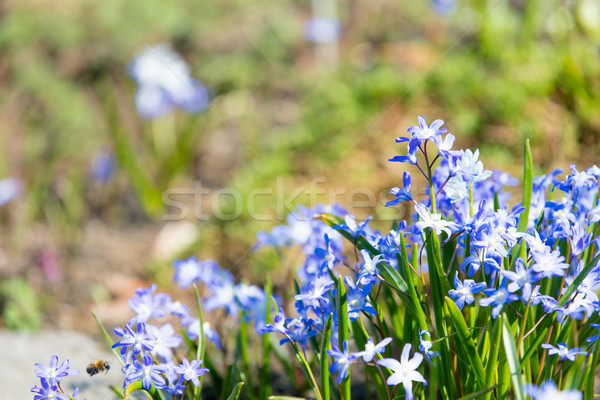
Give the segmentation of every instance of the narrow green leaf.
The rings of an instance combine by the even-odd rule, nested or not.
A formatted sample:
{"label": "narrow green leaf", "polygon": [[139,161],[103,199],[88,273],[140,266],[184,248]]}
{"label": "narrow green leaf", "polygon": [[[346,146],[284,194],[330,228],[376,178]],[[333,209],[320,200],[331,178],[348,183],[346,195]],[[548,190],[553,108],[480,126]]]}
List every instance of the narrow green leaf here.
{"label": "narrow green leaf", "polygon": [[330,387],[329,358],[326,350],[331,349],[331,343],[330,345],[332,331],[333,321],[333,314],[330,314],[326,322],[323,334],[321,345],[321,391],[324,399],[330,399]]}
{"label": "narrow green leaf", "polygon": [[462,360],[469,360],[469,367],[480,384],[480,388],[487,387],[486,377],[482,362],[479,356],[476,345],[471,336],[468,327],[460,310],[453,300],[446,296],[445,300],[445,304],[459,338],[457,342],[463,348],[464,352],[461,356]]}
{"label": "narrow green leaf", "polygon": [[[490,346],[489,355],[486,364],[485,369],[485,373],[486,381],[485,386],[490,387],[493,383],[496,376],[496,371],[501,338],[502,338],[501,331],[503,324],[503,315],[499,315],[497,319],[495,320],[491,335],[490,342]],[[491,392],[487,392],[482,398],[482,400],[489,400],[493,394]]]}
{"label": "narrow green leaf", "polygon": [[507,319],[503,318],[502,331],[502,337],[505,351],[513,385],[513,392],[516,400],[524,399],[523,394],[523,385],[520,367],[520,362],[516,351],[516,347],[513,335]]}
{"label": "narrow green leaf", "polygon": [[299,397],[287,396],[271,396],[267,398],[270,400],[307,400],[309,399]]}
{"label": "narrow green leaf", "polygon": [[[484,389],[474,393],[461,397],[459,400],[464,400],[479,399],[486,398],[491,396],[492,392],[498,385],[496,383],[496,385],[488,387]],[[487,397],[480,397],[485,394]]]}
{"label": "narrow green leaf", "polygon": [[239,398],[244,382],[241,382],[236,385],[231,393],[227,399],[228,400],[236,400]]}
{"label": "narrow green leaf", "polygon": [[[338,280],[336,306],[337,304],[338,326],[338,338],[340,351],[343,351],[343,343],[349,340],[349,324],[347,300],[344,281],[342,276],[338,276]],[[351,388],[350,375],[347,375],[342,381],[340,389],[342,400],[351,400]]]}
{"label": "narrow green leaf", "polygon": [[112,347],[114,343],[113,342],[108,333],[94,312],[92,311],[91,313],[97,324],[100,330],[105,341],[111,349],[116,358],[122,366],[126,365],[118,350],[117,349]]}
{"label": "narrow green leaf", "polygon": [[[201,303],[199,294],[197,286],[194,283],[193,287],[198,311],[199,326],[198,347],[197,345],[196,358],[198,360],[204,360],[205,348],[205,337],[203,325],[203,316]],[[203,379],[203,375],[199,377],[200,385],[194,388],[194,399],[199,400],[201,397],[202,383]]]}
{"label": "narrow green leaf", "polygon": [[524,147],[524,161],[523,168],[524,166],[523,179],[523,192],[522,205],[525,209],[519,218],[519,222],[517,228],[517,232],[525,232],[527,227],[529,217],[533,186],[533,162],[529,139],[526,139]]}
{"label": "narrow green leaf", "polygon": [[[262,364],[260,370],[260,387],[259,398],[262,399],[266,398],[270,392],[271,386],[269,377],[270,353],[270,339],[268,334],[264,333],[262,336]],[[267,277],[265,284],[264,291],[266,299],[271,299],[272,293],[272,288],[270,279]],[[265,307],[265,321],[268,323],[271,319],[271,302],[268,300]]]}
{"label": "narrow green leaf", "polygon": [[428,330],[426,319],[421,302],[416,292],[413,282],[412,276],[413,272],[409,265],[408,258],[406,250],[406,245],[404,237],[402,233],[400,233],[400,237],[401,261],[402,270],[408,287],[408,291],[414,308],[416,312],[418,322],[421,330]]}

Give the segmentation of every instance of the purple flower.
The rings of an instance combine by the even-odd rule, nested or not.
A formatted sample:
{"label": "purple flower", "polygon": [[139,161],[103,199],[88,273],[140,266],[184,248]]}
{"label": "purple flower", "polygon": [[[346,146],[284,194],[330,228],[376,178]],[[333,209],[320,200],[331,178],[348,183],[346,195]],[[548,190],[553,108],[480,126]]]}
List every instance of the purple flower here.
{"label": "purple flower", "polygon": [[43,379],[47,380],[49,387],[55,386],[60,382],[63,377],[70,375],[75,375],[81,373],[77,370],[73,370],[69,368],[69,360],[67,359],[62,362],[60,366],[58,366],[58,357],[55,355],[53,355],[48,366],[37,363],[35,365],[38,369],[36,372],[36,376]]}
{"label": "purple flower", "polygon": [[389,385],[397,385],[401,383],[403,384],[406,394],[406,400],[413,400],[412,385],[413,387],[412,381],[420,382],[426,385],[427,383],[422,374],[416,370],[423,360],[423,355],[416,352],[410,360],[409,358],[412,345],[408,342],[404,347],[402,352],[400,361],[389,358],[382,359],[377,361],[377,364],[392,370],[392,375],[387,379],[386,383]]}
{"label": "purple flower", "polygon": [[202,360],[194,360],[190,363],[187,359],[183,357],[182,364],[174,367],[175,372],[182,375],[181,376],[186,382],[191,380],[195,387],[200,387],[200,382],[198,377],[203,375],[210,370],[206,368],[201,368]]}
{"label": "purple flower", "polygon": [[41,378],[41,387],[35,386],[31,389],[31,392],[35,393],[34,400],[70,400],[65,394],[58,392],[58,386],[55,384],[51,386],[45,378]]}
{"label": "purple flower", "polygon": [[348,342],[347,340],[343,342],[343,352],[337,346],[333,346],[333,349],[327,350],[327,354],[334,359],[334,362],[331,364],[329,369],[330,373],[338,372],[337,383],[340,384],[343,379],[347,377],[350,366],[353,362],[355,360],[361,356],[356,353],[349,353],[348,346]]}
{"label": "purple flower", "polygon": [[157,288],[157,284],[153,284],[148,288],[139,288],[135,291],[135,295],[129,299],[130,308],[138,315],[134,318],[140,322],[145,322],[150,318],[158,318],[163,317],[166,313],[164,309],[164,306],[170,299],[168,295],[163,293],[158,293],[154,294]]}
{"label": "purple flower", "polygon": [[0,206],[1,206],[11,201],[18,196],[21,191],[21,187],[22,187],[21,183],[18,179],[14,178],[6,178],[4,179],[0,179]]}
{"label": "purple flower", "polygon": [[102,150],[97,152],[92,161],[91,168],[91,174],[93,179],[98,182],[103,183],[107,182],[114,175],[115,169],[115,159],[113,153],[107,150]]}
{"label": "purple flower", "polygon": [[126,330],[118,327],[114,329],[114,333],[123,338],[118,342],[112,345],[112,349],[122,345],[121,354],[125,354],[130,346],[133,347],[133,353],[136,354],[140,353],[143,349],[147,351],[152,351],[157,339],[154,335],[145,332],[145,324],[142,322],[137,322],[136,328],[135,332],[131,326],[136,322],[132,320],[126,324]]}
{"label": "purple flower", "polygon": [[460,310],[462,310],[465,304],[472,304],[474,300],[474,294],[478,293],[486,288],[486,284],[484,282],[476,283],[471,279],[465,279],[464,282],[461,282],[458,276],[458,270],[455,275],[454,281],[455,289],[449,290],[449,296],[453,299]]}
{"label": "purple flower", "polygon": [[133,382],[141,379],[143,388],[149,391],[153,385],[159,389],[167,389],[167,383],[162,374],[168,373],[168,367],[165,365],[158,365],[154,363],[152,357],[146,353],[143,358],[143,364],[135,359],[134,358],[132,363],[126,365],[125,378],[123,384],[123,388]]}

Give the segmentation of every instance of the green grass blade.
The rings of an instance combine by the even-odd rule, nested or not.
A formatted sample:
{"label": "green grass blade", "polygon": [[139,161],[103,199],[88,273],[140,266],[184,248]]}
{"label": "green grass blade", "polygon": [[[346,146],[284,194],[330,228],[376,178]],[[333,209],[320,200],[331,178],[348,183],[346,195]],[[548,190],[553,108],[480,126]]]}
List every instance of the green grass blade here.
{"label": "green grass blade", "polygon": [[94,312],[92,311],[91,313],[97,324],[99,328],[106,343],[108,344],[116,358],[123,367],[125,363],[118,350],[117,349],[112,347],[114,343],[113,342],[108,333]]}
{"label": "green grass blade", "polygon": [[533,165],[532,156],[529,139],[527,139],[524,146],[524,161],[523,184],[523,191],[522,206],[526,208],[520,216],[517,228],[517,232],[525,232],[527,227],[529,216],[532,196],[533,184]]}
{"label": "green grass blade", "polygon": [[[199,326],[198,347],[197,345],[196,360],[204,360],[205,348],[206,343],[203,326],[203,316],[199,293],[196,285],[194,283],[193,287],[197,306],[198,312]],[[194,388],[194,399],[199,400],[201,397],[201,392],[202,386],[203,376],[199,376],[200,385]]]}
{"label": "green grass blade", "polygon": [[[268,396],[271,390],[271,386],[269,378],[270,350],[270,339],[268,333],[263,333],[262,338],[262,364],[260,370],[260,387],[259,398],[264,399]],[[272,288],[270,279],[267,278],[264,286],[265,297],[267,300],[265,308],[265,321],[271,321],[271,304]]]}
{"label": "green grass blade", "polygon": [[502,332],[502,337],[505,351],[513,385],[513,391],[515,400],[523,400],[523,385],[520,367],[520,361],[516,351],[516,346],[512,332],[507,320],[503,317]]}
{"label": "green grass blade", "polygon": [[[468,361],[469,368],[473,373],[479,382],[481,389],[487,386],[484,369],[476,345],[471,336],[468,327],[460,310],[453,300],[446,296],[445,300],[445,304],[459,338],[457,342],[464,350],[463,359]],[[475,388],[470,389],[474,390]]]}
{"label": "green grass blade", "polygon": [[236,400],[239,398],[244,382],[241,382],[236,385],[231,393],[227,399],[228,400]]}
{"label": "green grass blade", "polygon": [[408,291],[414,307],[416,313],[419,326],[421,330],[428,330],[426,319],[420,300],[416,292],[416,290],[413,284],[412,274],[413,272],[409,264],[406,249],[406,245],[404,235],[401,233],[399,234],[401,242],[400,246],[401,252],[401,264],[403,273],[408,287]]}
{"label": "green grass blade", "polygon": [[[347,301],[345,286],[342,275],[338,279],[336,304],[337,308],[338,322],[338,331],[339,347],[342,352],[343,350],[343,342],[349,340],[349,323]],[[351,400],[351,390],[350,373],[348,376],[342,380],[340,391],[342,400]]]}
{"label": "green grass blade", "polygon": [[333,322],[333,316],[334,315],[330,314],[326,322],[323,334],[321,345],[321,391],[324,399],[330,399],[330,377],[328,361],[329,359],[328,355],[326,351],[331,348],[331,343],[330,345]]}
{"label": "green grass blade", "polygon": [[[498,385],[493,385],[495,386],[488,387],[484,389],[474,393],[461,397],[459,400],[481,399],[491,396],[492,392]],[[486,395],[487,397],[483,397],[481,396]]]}
{"label": "green grass blade", "polygon": [[[494,324],[491,335],[490,342],[490,349],[489,354],[485,368],[486,386],[489,387],[493,384],[496,375],[496,371],[499,351],[501,338],[502,338],[501,331],[503,324],[503,315],[499,315]],[[482,400],[489,400],[493,394],[491,392],[487,392],[483,397],[482,395]]]}

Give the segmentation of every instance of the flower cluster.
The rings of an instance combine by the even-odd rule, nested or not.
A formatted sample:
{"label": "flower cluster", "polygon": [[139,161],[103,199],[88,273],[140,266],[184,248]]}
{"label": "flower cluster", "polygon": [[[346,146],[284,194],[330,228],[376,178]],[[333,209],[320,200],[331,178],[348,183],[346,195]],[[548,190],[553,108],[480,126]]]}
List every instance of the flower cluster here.
{"label": "flower cluster", "polygon": [[[232,391],[233,399],[240,395],[241,383],[234,387],[235,380],[244,382],[251,398],[267,398],[273,388],[268,369],[275,357],[292,378],[296,375],[283,349],[271,342],[271,333],[280,337],[279,345],[292,350],[316,399],[328,399],[334,389],[342,399],[352,398],[352,371],[362,371],[361,380],[376,397],[392,399],[400,383],[403,398],[551,398],[583,399],[582,392],[592,393],[600,352],[598,338],[600,302],[595,292],[600,288],[600,245],[597,233],[600,214],[598,184],[600,168],[593,167],[581,172],[574,165],[562,180],[558,170],[534,179],[527,146],[522,201],[509,206],[510,195],[504,188],[516,185],[515,179],[507,173],[485,169],[477,151],[453,149],[455,139],[438,119],[429,125],[421,115],[417,125],[408,128],[409,136],[396,138],[397,143],[407,143],[407,154],[391,158],[427,179],[427,189],[422,199],[411,193],[411,171],[404,172],[402,186],[391,189],[390,208],[406,201],[415,211],[409,221],[398,221],[390,231],[379,232],[370,218],[360,221],[339,205],[300,206],[287,216],[286,223],[258,233],[254,249],[273,248],[282,261],[285,253],[294,245],[295,285],[287,303],[272,295],[270,284],[261,287],[241,282],[212,260],[184,259],[174,261],[174,282],[183,289],[202,284],[204,294],[197,305],[203,312],[216,313],[231,336],[205,322],[202,316],[192,317],[188,308],[153,286],[138,289],[128,303],[136,315],[114,333],[120,338],[112,347],[120,349],[125,388],[139,387],[179,396],[201,397],[202,376],[210,370],[211,382],[221,393]],[[53,359],[48,371],[41,369],[42,387],[33,389],[37,393],[60,392],[59,379],[68,372]],[[298,383],[295,392],[302,393],[307,387]],[[215,366],[215,358],[224,361],[224,367]],[[206,339],[214,344],[206,353]]]}
{"label": "flower cluster", "polygon": [[57,355],[52,355],[49,365],[45,365],[37,363],[34,365],[38,368],[36,371],[36,375],[40,380],[40,386],[34,386],[31,390],[31,392],[35,393],[34,400],[44,400],[48,399],[67,400],[70,398],[75,398],[79,392],[79,388],[76,388],[72,396],[66,395],[60,386],[60,383],[63,378],[70,375],[76,375],[80,373],[79,371],[69,368],[69,359],[64,360],[59,366],[59,360]]}

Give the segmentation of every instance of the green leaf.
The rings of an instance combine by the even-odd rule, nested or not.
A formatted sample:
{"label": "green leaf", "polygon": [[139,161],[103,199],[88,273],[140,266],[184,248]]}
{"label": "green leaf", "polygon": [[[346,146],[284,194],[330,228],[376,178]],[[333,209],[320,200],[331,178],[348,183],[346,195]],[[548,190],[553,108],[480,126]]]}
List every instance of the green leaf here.
{"label": "green leaf", "polygon": [[324,399],[330,399],[330,378],[329,367],[328,363],[329,359],[327,352],[327,350],[331,348],[330,342],[331,338],[333,322],[333,314],[330,314],[327,320],[323,334],[321,345],[321,388],[322,394]]}
{"label": "green leaf", "polygon": [[[501,331],[503,324],[503,315],[499,315],[497,319],[495,320],[491,335],[490,342],[490,347],[489,354],[485,368],[486,386],[491,386],[495,378],[499,351],[501,338],[502,338]],[[491,398],[492,393],[486,393],[482,398],[482,400],[487,400]]]}
{"label": "green leaf", "polygon": [[492,393],[492,391],[498,386],[496,383],[496,385],[488,387],[484,389],[474,393],[461,397],[459,400],[468,400],[475,399],[488,398],[486,397],[482,397],[480,396],[485,395],[489,397]]}
{"label": "green leaf", "polygon": [[400,235],[401,262],[402,270],[408,287],[408,291],[414,308],[416,312],[418,322],[421,330],[428,330],[426,319],[420,300],[416,292],[413,282],[412,276],[413,272],[409,264],[406,249],[406,245],[404,235],[401,232]]}
{"label": "green leaf", "polygon": [[[197,306],[198,309],[199,329],[198,343],[196,355],[196,359],[200,360],[204,360],[205,348],[205,337],[203,325],[203,316],[199,293],[196,285],[194,283],[193,287]],[[200,385],[194,388],[194,399],[199,400],[201,396],[202,384],[203,378],[203,374],[199,379]]]}
{"label": "green leaf", "polygon": [[[349,340],[349,322],[347,300],[344,281],[342,276],[339,276],[338,279],[336,304],[337,308],[338,322],[338,337],[340,350],[343,351],[343,343]],[[342,400],[351,400],[351,388],[350,375],[347,375],[342,381],[340,390]]]}
{"label": "green leaf", "polygon": [[101,332],[104,339],[111,349],[111,350],[121,365],[121,366],[125,366],[125,363],[118,350],[117,349],[112,347],[114,343],[113,342],[106,330],[94,312],[92,311],[91,313],[97,324]]}
{"label": "green leaf", "polygon": [[524,146],[524,161],[523,168],[524,166],[523,179],[523,191],[522,206],[526,208],[520,216],[517,228],[517,232],[525,232],[527,227],[529,217],[533,186],[533,162],[529,139],[527,139]]}
{"label": "green leaf", "polygon": [[475,376],[475,378],[479,381],[481,388],[487,387],[486,377],[482,362],[479,356],[476,345],[469,332],[469,330],[462,314],[458,307],[453,300],[448,297],[445,298],[445,303],[454,326],[459,338],[458,344],[463,348],[464,352],[460,357],[469,361],[468,366]]}
{"label": "green leaf", "polygon": [[506,356],[511,376],[513,387],[513,391],[516,400],[523,400],[523,386],[522,377],[520,369],[520,361],[516,351],[516,347],[513,335],[510,327],[506,318],[503,318],[502,333],[502,337]]}
{"label": "green leaf", "polygon": [[239,398],[244,382],[241,382],[236,385],[231,393],[227,399],[228,400],[236,400]]}

